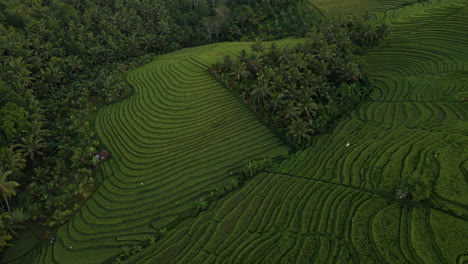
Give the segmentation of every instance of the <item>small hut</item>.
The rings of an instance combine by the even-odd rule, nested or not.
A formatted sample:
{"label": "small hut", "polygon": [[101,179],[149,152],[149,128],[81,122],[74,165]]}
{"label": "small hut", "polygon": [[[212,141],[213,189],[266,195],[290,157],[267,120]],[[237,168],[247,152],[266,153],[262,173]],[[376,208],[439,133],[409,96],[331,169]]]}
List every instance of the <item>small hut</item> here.
{"label": "small hut", "polygon": [[98,161],[104,161],[108,159],[109,159],[110,155],[110,154],[107,150],[103,150],[101,151],[97,154],[95,155],[95,159]]}

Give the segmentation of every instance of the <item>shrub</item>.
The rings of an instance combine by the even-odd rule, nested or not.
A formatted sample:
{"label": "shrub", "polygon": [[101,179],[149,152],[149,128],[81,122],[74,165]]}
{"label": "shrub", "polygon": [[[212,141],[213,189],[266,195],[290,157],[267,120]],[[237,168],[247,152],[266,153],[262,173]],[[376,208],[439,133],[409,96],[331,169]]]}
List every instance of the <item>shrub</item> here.
{"label": "shrub", "polygon": [[196,207],[198,211],[203,211],[207,209],[209,205],[208,201],[207,201],[204,199],[200,198],[196,203]]}
{"label": "shrub", "polygon": [[431,189],[429,184],[417,173],[413,173],[407,177],[403,178],[400,182],[396,190],[397,198],[405,198],[409,199],[413,201],[420,201],[429,199],[431,194]]}
{"label": "shrub", "polygon": [[243,172],[246,177],[251,177],[257,175],[261,172],[265,171],[269,168],[270,168],[273,162],[271,158],[265,158],[261,160],[257,160],[249,161],[242,169]]}

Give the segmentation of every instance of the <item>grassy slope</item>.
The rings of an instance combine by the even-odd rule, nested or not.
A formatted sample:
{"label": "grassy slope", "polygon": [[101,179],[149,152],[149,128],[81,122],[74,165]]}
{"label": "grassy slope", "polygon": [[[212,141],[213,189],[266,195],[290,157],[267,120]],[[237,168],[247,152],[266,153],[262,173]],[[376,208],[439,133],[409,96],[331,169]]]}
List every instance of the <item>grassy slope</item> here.
{"label": "grassy slope", "polygon": [[[291,159],[283,163],[278,171],[259,175],[238,191],[224,199],[190,223],[169,232],[165,238],[132,259],[128,263],[306,263],[310,261],[316,263],[465,263],[468,259],[468,178],[468,140],[467,103],[456,101],[457,94],[467,93],[468,65],[468,1],[444,0],[434,4],[421,4],[390,12],[381,18],[394,25],[394,32],[385,45],[369,53],[366,57],[368,67],[375,89],[369,101],[353,112],[351,117],[343,121],[329,134],[315,137],[314,146],[298,153]],[[396,199],[394,195],[396,184],[411,175],[419,177],[431,187],[431,202],[415,204]]]}
{"label": "grassy slope", "polygon": [[[264,127],[254,115],[237,99],[209,75],[205,67],[221,59],[222,55],[250,48],[251,43],[226,43],[193,48],[158,57],[154,62],[129,73],[128,80],[135,89],[135,94],[128,99],[104,108],[99,113],[96,124],[99,135],[111,152],[112,158],[103,164],[103,184],[79,212],[65,225],[59,228],[54,246],[43,244],[41,250],[36,249],[23,257],[3,260],[12,263],[99,263],[120,253],[122,247],[132,245],[146,240],[161,228],[170,227],[196,215],[195,200],[208,196],[211,189],[228,185],[244,163],[255,158],[286,154],[288,149],[271,131]],[[301,40],[282,40],[279,45],[287,45]]]}
{"label": "grassy slope", "polygon": [[409,4],[415,3],[415,0],[350,0],[311,0],[312,3],[325,14],[331,16],[345,15],[353,13],[354,14],[368,12],[378,12],[385,11],[389,9],[397,9]]}

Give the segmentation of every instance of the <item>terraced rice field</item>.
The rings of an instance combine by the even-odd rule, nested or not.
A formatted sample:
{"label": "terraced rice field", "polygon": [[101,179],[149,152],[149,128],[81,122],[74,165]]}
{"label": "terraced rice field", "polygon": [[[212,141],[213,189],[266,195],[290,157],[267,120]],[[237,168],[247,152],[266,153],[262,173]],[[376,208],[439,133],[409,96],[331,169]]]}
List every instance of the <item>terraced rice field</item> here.
{"label": "terraced rice field", "polygon": [[406,5],[413,4],[415,0],[353,0],[311,0],[312,3],[324,14],[331,16],[354,14],[368,12],[381,12],[386,11],[390,9],[398,9]]}
{"label": "terraced rice field", "polygon": [[242,165],[251,159],[287,154],[289,149],[270,130],[263,126],[253,113],[209,74],[206,66],[222,58],[219,54],[226,54],[226,47],[231,52],[244,48],[249,49],[250,44],[220,44],[190,49],[157,58],[155,62],[133,71],[127,76],[136,91],[130,98],[100,110],[96,123],[97,131],[112,155],[110,160],[103,163],[102,186],[72,219],[58,230],[56,242],[53,246],[47,244],[10,263],[101,263],[121,253],[123,247],[133,245],[147,240],[161,229],[189,220],[196,215],[195,202],[200,198],[207,198],[211,189],[228,185]]}
{"label": "terraced rice field", "polygon": [[[279,169],[257,176],[241,189],[223,199],[186,225],[177,227],[154,245],[131,259],[128,263],[390,263],[468,263],[468,105],[457,98],[468,93],[468,0],[444,0],[434,4],[420,4],[391,12],[379,17],[393,25],[393,33],[385,45],[369,53],[366,58],[374,89],[370,100],[337,125],[330,134],[315,137],[312,147],[296,153],[294,157],[282,163]],[[410,177],[419,179],[427,185],[431,194],[430,200],[417,203],[395,197],[395,190],[401,181]]]}

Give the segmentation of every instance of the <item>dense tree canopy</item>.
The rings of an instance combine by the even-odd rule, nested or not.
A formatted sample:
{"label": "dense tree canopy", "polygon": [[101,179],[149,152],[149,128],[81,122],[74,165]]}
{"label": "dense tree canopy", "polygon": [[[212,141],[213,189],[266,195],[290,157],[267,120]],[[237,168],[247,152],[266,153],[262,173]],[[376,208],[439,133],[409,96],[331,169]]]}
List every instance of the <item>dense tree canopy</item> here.
{"label": "dense tree canopy", "polygon": [[279,131],[289,142],[297,147],[305,145],[313,134],[325,131],[334,119],[355,108],[357,104],[365,98],[369,91],[363,67],[357,55],[363,51],[378,44],[383,38],[387,27],[368,24],[366,17],[362,18],[355,17],[333,21],[323,21],[311,30],[305,43],[290,47],[279,48],[274,44],[267,48],[259,41],[252,45],[252,53],[248,54],[244,51],[233,60],[230,56],[225,57],[224,61],[213,66],[212,70],[213,74],[236,92],[240,94],[247,104],[275,129]]}

